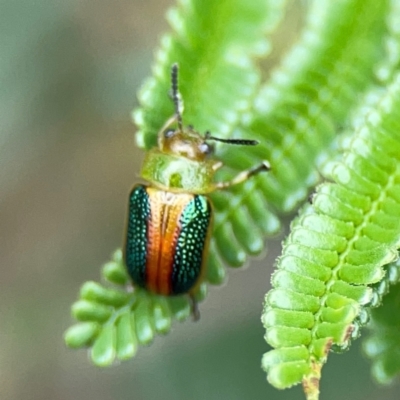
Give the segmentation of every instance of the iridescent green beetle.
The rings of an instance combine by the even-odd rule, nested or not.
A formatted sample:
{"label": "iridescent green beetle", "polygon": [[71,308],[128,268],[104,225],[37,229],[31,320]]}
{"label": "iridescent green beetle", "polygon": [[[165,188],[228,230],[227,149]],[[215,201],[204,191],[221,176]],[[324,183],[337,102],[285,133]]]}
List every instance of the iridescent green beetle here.
{"label": "iridescent green beetle", "polygon": [[168,120],[158,135],[158,147],[152,149],[146,154],[140,176],[150,184],[134,186],[129,196],[128,219],[124,250],[124,259],[130,276],[134,284],[156,294],[167,296],[188,294],[192,301],[192,312],[195,319],[200,318],[194,295],[204,275],[209,241],[211,232],[213,208],[206,194],[241,183],[257,173],[269,170],[269,165],[266,161],[240,173],[229,182],[214,182],[213,178],[217,170],[223,166],[222,162],[211,158],[213,148],[207,142],[211,140],[238,145],[255,145],[259,143],[253,140],[221,139],[211,136],[209,132],[202,135],[190,126],[183,127],[178,88],[178,65],[174,64],[171,71],[172,97],[176,114]]}

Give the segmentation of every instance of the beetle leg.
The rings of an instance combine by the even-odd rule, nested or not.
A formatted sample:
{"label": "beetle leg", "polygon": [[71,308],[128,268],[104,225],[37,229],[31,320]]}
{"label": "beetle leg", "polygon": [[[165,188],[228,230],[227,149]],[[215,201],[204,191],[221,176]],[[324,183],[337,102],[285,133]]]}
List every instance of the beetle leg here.
{"label": "beetle leg", "polygon": [[200,312],[198,307],[198,303],[193,294],[189,294],[190,301],[191,305],[191,313],[194,321],[198,321],[200,318]]}
{"label": "beetle leg", "polygon": [[270,170],[270,166],[268,162],[267,161],[263,161],[262,163],[251,168],[247,170],[241,172],[231,180],[226,182],[219,182],[215,184],[216,189],[224,189],[237,184],[241,183],[245,181],[250,177],[255,175],[261,172]]}

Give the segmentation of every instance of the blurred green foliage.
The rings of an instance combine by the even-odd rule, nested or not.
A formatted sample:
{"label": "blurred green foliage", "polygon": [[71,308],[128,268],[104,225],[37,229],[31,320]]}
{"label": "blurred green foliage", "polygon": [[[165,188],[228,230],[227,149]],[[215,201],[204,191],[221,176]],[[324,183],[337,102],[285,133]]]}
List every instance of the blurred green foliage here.
{"label": "blurred green foliage", "polygon": [[[231,274],[229,284],[222,290],[214,290],[204,307],[201,325],[186,324],[175,327],[173,336],[157,339],[151,348],[141,350],[135,360],[107,370],[96,369],[87,362],[85,353],[70,352],[59,338],[71,321],[66,312],[81,282],[98,276],[98,267],[121,242],[128,190],[136,178],[141,157],[135,148],[129,112],[136,104],[135,94],[143,78],[149,74],[149,66],[158,35],[165,29],[164,13],[169,3],[154,0],[146,2],[122,0],[45,1],[1,0],[0,5],[0,188],[1,225],[0,280],[0,396],[2,400],[37,399],[133,399],[137,400],[178,399],[302,399],[300,388],[281,393],[269,387],[260,368],[260,355],[266,349],[259,317],[265,286],[271,272],[255,264],[250,271]],[[328,379],[321,381],[325,400],[341,398],[390,400],[399,396],[396,388],[380,390],[370,382],[368,366],[356,350],[341,357],[334,357],[326,369]],[[285,23],[276,38],[277,47],[284,49],[296,34],[296,28],[302,17],[301,3],[293,3]],[[272,265],[280,245],[276,241],[263,265]]]}

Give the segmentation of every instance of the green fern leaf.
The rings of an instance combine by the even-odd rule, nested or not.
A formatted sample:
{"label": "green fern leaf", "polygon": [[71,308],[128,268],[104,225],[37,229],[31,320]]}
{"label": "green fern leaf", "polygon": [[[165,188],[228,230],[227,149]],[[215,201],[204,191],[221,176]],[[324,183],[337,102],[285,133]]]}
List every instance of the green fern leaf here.
{"label": "green fern leaf", "polygon": [[273,168],[269,176],[260,176],[257,181],[264,195],[273,206],[283,212],[292,211],[298,203],[307,197],[307,188],[314,186],[318,181],[316,166],[317,162],[326,152],[335,137],[335,131],[349,122],[349,111],[357,106],[360,95],[369,88],[374,78],[374,66],[383,58],[382,43],[386,30],[384,21],[388,11],[387,2],[341,0],[336,2],[326,1],[314,1],[309,11],[307,24],[300,39],[284,60],[281,67],[272,74],[272,79],[261,91],[255,102],[255,113],[244,128],[250,132],[246,134],[259,139],[263,142],[248,157],[254,161],[262,157],[269,159]]}
{"label": "green fern leaf", "polygon": [[[189,302],[184,297],[169,298],[153,295],[143,290],[137,289],[134,292],[127,290],[129,281],[127,273],[122,258],[122,253],[119,249],[114,255],[112,260],[103,267],[103,277],[108,285],[101,285],[95,282],[86,282],[81,288],[79,300],[74,303],[72,307],[73,317],[80,322],[67,330],[65,334],[65,343],[72,348],[78,348],[86,346],[92,347],[91,356],[93,363],[99,366],[109,366],[116,360],[125,360],[134,356],[139,345],[147,345],[152,342],[156,334],[164,334],[170,331],[173,319],[184,320],[188,318],[191,312]],[[199,292],[198,301],[205,296],[204,285]]]}
{"label": "green fern leaf", "polygon": [[263,367],[268,373],[268,379],[276,387],[284,388],[302,382],[309,399],[317,398],[319,377],[322,366],[326,361],[328,351],[333,346],[340,350],[346,349],[352,338],[357,336],[360,324],[366,321],[364,307],[378,304],[387,282],[383,284],[387,265],[398,257],[397,250],[400,243],[400,181],[400,74],[380,100],[376,108],[368,113],[363,126],[356,134],[342,160],[331,169],[331,177],[335,183],[325,183],[318,187],[312,206],[306,207],[292,226],[292,231],[284,245],[283,252],[272,278],[273,289],[266,295],[263,322],[267,330],[266,339],[275,349],[264,356]]}
{"label": "green fern leaf", "polygon": [[220,157],[226,165],[237,171],[251,166],[264,159],[269,159],[273,170],[225,193],[215,193],[212,197],[216,209],[215,226],[211,247],[208,280],[213,283],[220,283],[224,277],[222,263],[237,268],[245,263],[248,255],[258,255],[263,249],[263,237],[276,233],[279,228],[279,221],[268,205],[281,212],[292,211],[298,203],[307,197],[308,190],[318,182],[317,162],[325,155],[335,139],[335,131],[348,122],[349,110],[357,107],[360,95],[368,89],[374,80],[374,67],[383,57],[382,41],[386,32],[385,20],[388,10],[387,1],[361,0],[319,1],[312,2],[307,23],[300,38],[281,65],[272,75],[272,79],[260,91],[254,102],[253,113],[243,117],[242,126],[234,132],[236,136],[259,139],[260,145],[233,156],[231,149],[221,149]]}
{"label": "green fern leaf", "polygon": [[378,66],[376,70],[376,75],[381,82],[387,84],[391,82],[400,65],[400,30],[398,29],[400,22],[400,3],[396,0],[390,0],[390,12],[387,18],[387,22],[389,33],[386,38],[385,43],[386,52],[388,55]]}
{"label": "green fern leaf", "polygon": [[168,17],[173,33],[163,36],[161,40],[161,48],[157,51],[155,63],[153,67],[153,77],[147,80],[139,94],[140,108],[134,112],[134,119],[140,130],[137,134],[137,142],[140,147],[150,148],[156,144],[156,135],[167,119],[173,115],[173,106],[167,95],[170,88],[170,68],[173,63],[180,62],[180,90],[184,103],[184,118],[186,123],[194,125],[199,132],[209,130],[221,136],[227,136],[238,122],[241,114],[248,109],[259,83],[260,77],[254,61],[255,57],[266,56],[270,47],[265,35],[272,30],[280,18],[285,0],[258,0],[250,2],[243,0],[218,1],[206,0],[195,0],[187,1],[179,0],[179,7],[169,10]]}
{"label": "green fern leaf", "polygon": [[[269,45],[265,35],[274,28],[282,13],[285,0],[259,0],[251,2],[245,0],[223,1],[201,0],[181,1],[177,8],[170,10],[168,17],[174,32],[161,38],[161,49],[157,52],[153,78],[148,80],[139,94],[141,108],[135,112],[135,120],[140,129],[137,138],[138,143],[147,148],[155,144],[157,133],[165,122],[173,113],[173,107],[168,95],[170,84],[169,72],[172,64],[177,61],[180,66],[180,90],[183,96],[185,108],[183,116],[186,123],[195,125],[198,130],[211,130],[221,136],[227,135],[237,123],[239,117],[249,106],[259,82],[259,74],[253,59],[267,54]],[[173,320],[186,320],[191,312],[187,296],[171,297],[157,296],[140,289],[129,291],[128,278],[120,251],[116,251],[112,261],[104,265],[103,274],[106,281],[117,287],[104,286],[94,282],[87,282],[82,287],[79,300],[72,306],[73,317],[80,322],[65,333],[65,342],[70,347],[77,348],[86,346],[91,347],[91,360],[98,366],[110,365],[116,360],[124,360],[133,357],[139,345],[149,345],[157,334],[164,334],[170,331]],[[208,271],[208,279],[215,284],[221,282],[225,272],[219,263]],[[206,286],[203,282],[196,295],[196,300],[200,301],[206,296]],[[260,205],[255,204],[251,212],[262,216]],[[248,242],[250,252],[255,245]],[[261,235],[257,246],[263,245]]]}

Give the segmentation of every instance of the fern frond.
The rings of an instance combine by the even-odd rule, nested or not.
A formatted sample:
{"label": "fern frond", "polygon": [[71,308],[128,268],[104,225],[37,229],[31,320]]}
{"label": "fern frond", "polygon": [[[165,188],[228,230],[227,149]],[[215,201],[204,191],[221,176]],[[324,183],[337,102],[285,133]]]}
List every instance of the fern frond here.
{"label": "fern frond", "polygon": [[173,107],[167,96],[170,86],[170,66],[177,61],[180,66],[180,90],[184,103],[184,120],[200,131],[209,130],[221,136],[227,136],[238,123],[241,113],[247,110],[258,86],[260,78],[259,73],[254,61],[255,57],[265,56],[269,50],[270,46],[266,36],[275,26],[281,17],[285,0],[257,0],[249,2],[245,0],[225,0],[221,1],[203,0],[180,0],[177,7],[170,10],[167,14],[173,33],[162,36],[161,47],[157,52],[152,77],[147,80],[139,94],[140,108],[134,112],[134,119],[140,130],[136,135],[138,146],[148,148],[156,144],[156,135],[167,119],[173,115]]}
{"label": "fern frond", "polygon": [[387,56],[378,66],[376,70],[376,75],[381,82],[387,84],[391,82],[400,65],[400,28],[399,30],[400,22],[400,3],[396,0],[390,0],[390,12],[387,17],[387,24],[389,32],[385,40],[385,45]]}
{"label": "fern frond", "polygon": [[[152,78],[148,79],[139,94],[141,108],[133,113],[140,131],[137,135],[137,142],[143,147],[149,148],[156,143],[156,135],[166,121],[173,113],[173,105],[168,97],[171,65],[175,62],[180,64],[179,88],[184,101],[183,117],[186,124],[192,124],[200,131],[209,130],[221,136],[227,135],[237,123],[241,114],[249,108],[259,82],[259,75],[254,59],[268,53],[269,45],[266,35],[275,27],[282,13],[286,0],[258,0],[250,2],[246,0],[226,0],[217,2],[212,0],[181,0],[176,8],[169,11],[168,18],[174,32],[161,38],[161,47],[157,52]],[[186,296],[168,298],[154,295],[139,289],[129,293],[126,285],[128,280],[120,252],[116,252],[112,262],[106,265],[103,274],[107,281],[120,286],[116,289],[89,282],[83,285],[79,299],[72,307],[73,316],[80,322],[66,331],[65,340],[68,346],[76,348],[86,346],[92,347],[91,358],[96,365],[103,366],[109,365],[116,359],[121,360],[131,358],[135,353],[138,345],[148,345],[157,333],[169,332],[173,319],[183,320],[190,316],[190,304]],[[208,269],[209,282],[217,283],[222,281],[225,270],[219,264]],[[206,296],[206,286],[203,282],[195,296],[199,302]],[[261,215],[260,205],[255,205],[252,212]],[[254,244],[248,241],[248,251],[254,249]],[[262,248],[262,237],[260,236],[257,246]],[[268,223],[264,221],[261,226],[267,227]]]}
{"label": "fern frond", "polygon": [[[390,293],[384,297],[384,301],[383,306],[371,311],[371,321],[368,327],[370,332],[369,336],[363,343],[364,351],[372,361],[372,374],[377,381],[382,384],[392,383],[394,379],[399,377],[400,373],[400,343],[399,339],[400,323],[400,315],[398,311],[400,306],[400,285],[398,284],[390,288]],[[398,283],[400,279],[400,264],[399,260],[390,266],[387,272],[387,276],[390,284]],[[388,289],[388,285],[381,287],[380,293],[384,294]]]}
{"label": "fern frond", "polygon": [[366,321],[364,307],[378,304],[384,284],[377,284],[384,279],[386,265],[397,259],[400,242],[400,160],[400,74],[381,98],[376,109],[370,111],[362,128],[357,132],[341,162],[337,162],[331,173],[334,183],[325,183],[319,186],[313,200],[313,205],[306,208],[292,226],[292,231],[284,245],[283,252],[272,278],[273,289],[266,296],[263,317],[267,342],[276,349],[263,356],[263,367],[268,373],[268,380],[275,386],[281,389],[302,382],[309,399],[315,399],[322,366],[326,361],[327,354],[332,345],[340,349],[346,348],[360,324]]}
{"label": "fern frond", "polygon": [[[275,233],[279,228],[278,219],[266,204],[281,212],[292,211],[298,202],[306,198],[309,188],[318,182],[317,163],[326,153],[334,140],[336,130],[346,124],[350,110],[357,106],[361,94],[369,88],[374,79],[374,67],[382,58],[382,42],[386,32],[385,21],[388,5],[386,1],[361,0],[313,1],[308,17],[308,21],[298,42],[289,53],[282,65],[272,75],[270,82],[262,88],[254,103],[253,114],[246,117],[236,136],[259,139],[260,145],[232,156],[232,149],[222,149],[220,157],[225,164],[237,171],[266,159],[270,160],[272,170],[227,193],[219,193],[212,196],[217,210],[209,271],[213,276],[216,266],[221,270],[221,261],[235,267],[243,265],[248,255],[260,254],[262,247],[260,237]],[[238,212],[245,217],[245,224],[239,222]],[[252,247],[248,242],[251,237],[256,237]]]}
{"label": "fern frond", "polygon": [[[119,250],[114,253],[112,260],[104,266],[102,275],[108,285],[102,285],[95,282],[86,282],[81,289],[79,299],[72,305],[72,316],[80,322],[69,328],[65,334],[66,345],[72,348],[91,347],[91,358],[94,364],[101,366],[109,366],[116,360],[125,360],[134,356],[139,345],[149,345],[157,334],[165,334],[169,332],[174,319],[182,321],[188,318],[191,312],[189,303],[184,296],[168,298],[151,294],[141,289],[129,290],[129,279],[122,258],[122,252]],[[198,301],[205,297],[205,285],[198,292]]]}
{"label": "fern frond", "polygon": [[248,134],[261,140],[263,144],[253,151],[258,159],[261,154],[270,161],[273,168],[270,175],[257,178],[265,196],[278,210],[285,212],[293,210],[296,205],[306,197],[307,189],[317,183],[316,163],[328,149],[338,128],[349,122],[350,111],[357,106],[360,94],[369,88],[374,79],[374,66],[383,58],[382,43],[386,30],[384,21],[388,11],[387,2],[353,0],[333,1],[314,1],[308,15],[308,22],[298,43],[283,61],[282,67],[273,73],[271,80],[261,91],[255,102],[255,114],[244,129],[250,130]]}

